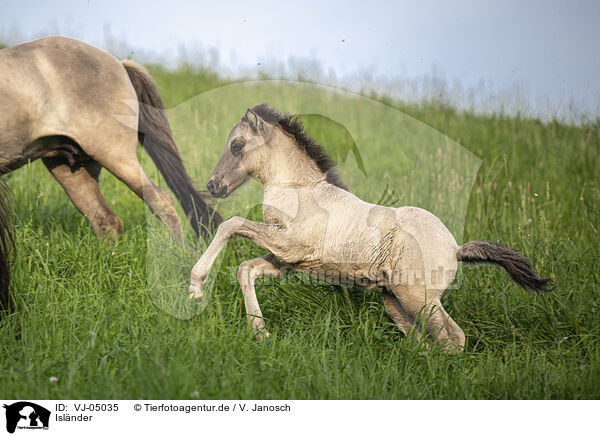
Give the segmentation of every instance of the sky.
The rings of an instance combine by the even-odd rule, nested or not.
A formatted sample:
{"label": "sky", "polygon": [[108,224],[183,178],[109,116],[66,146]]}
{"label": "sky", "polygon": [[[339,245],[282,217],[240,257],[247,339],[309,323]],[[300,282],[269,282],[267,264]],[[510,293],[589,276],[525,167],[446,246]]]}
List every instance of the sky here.
{"label": "sky", "polygon": [[[385,90],[402,95],[412,82],[413,94],[421,92],[425,77],[441,79],[451,88],[480,90],[479,104],[498,108],[498,100],[518,100],[512,104],[543,114],[581,112],[593,117],[600,116],[600,2],[596,1],[424,1],[303,1],[168,1],[60,0],[54,1],[0,0],[0,40],[12,44],[51,34],[71,36],[134,59],[160,61],[172,66],[182,59],[211,66],[232,75],[264,71],[271,73],[295,66],[321,71],[313,79],[342,84],[369,80]],[[459,106],[466,93],[454,94],[455,103]]]}

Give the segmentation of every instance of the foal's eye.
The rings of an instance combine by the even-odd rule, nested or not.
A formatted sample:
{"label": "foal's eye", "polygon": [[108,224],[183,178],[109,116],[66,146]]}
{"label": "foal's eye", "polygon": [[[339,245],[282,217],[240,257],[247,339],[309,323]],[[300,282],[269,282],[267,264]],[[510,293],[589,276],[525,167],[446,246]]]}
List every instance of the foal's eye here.
{"label": "foal's eye", "polygon": [[231,152],[234,154],[241,152],[241,151],[244,147],[244,142],[240,140],[235,140],[237,141],[232,142],[231,147]]}

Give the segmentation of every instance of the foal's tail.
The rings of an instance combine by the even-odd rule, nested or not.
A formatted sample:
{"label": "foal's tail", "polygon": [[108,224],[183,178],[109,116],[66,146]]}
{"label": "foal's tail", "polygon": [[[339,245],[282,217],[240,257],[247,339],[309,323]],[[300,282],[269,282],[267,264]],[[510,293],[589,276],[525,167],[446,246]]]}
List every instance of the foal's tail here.
{"label": "foal's tail", "polygon": [[8,204],[7,197],[7,191],[4,184],[0,180],[0,313],[7,311],[10,312],[14,309],[13,302],[10,293],[10,272],[11,258],[14,251],[14,228],[12,224],[11,210]]}
{"label": "foal's tail", "polygon": [[195,189],[191,180],[185,169],[173,138],[170,126],[164,110],[164,106],[156,86],[147,71],[142,67],[130,61],[122,61],[124,66],[134,87],[140,103],[138,135],[140,142],[150,156],[169,187],[179,200],[197,235],[207,236],[208,230],[215,228],[222,222],[221,216],[204,201],[208,196],[202,194]]}
{"label": "foal's tail", "polygon": [[498,243],[487,241],[472,241],[466,243],[460,247],[457,255],[458,261],[469,262],[474,262],[493,263],[502,266],[509,274],[514,281],[524,288],[539,291],[551,291],[553,283],[551,279],[547,278],[542,278],[527,258],[523,256],[517,251]]}

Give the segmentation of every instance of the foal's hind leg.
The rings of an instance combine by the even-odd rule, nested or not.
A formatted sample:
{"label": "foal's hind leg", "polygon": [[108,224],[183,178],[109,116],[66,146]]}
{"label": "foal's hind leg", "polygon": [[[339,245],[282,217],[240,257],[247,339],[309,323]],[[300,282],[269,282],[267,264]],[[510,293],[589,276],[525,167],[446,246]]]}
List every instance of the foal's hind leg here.
{"label": "foal's hind leg", "polygon": [[[413,327],[417,327],[415,324],[415,318],[408,313],[402,306],[394,294],[384,288],[382,292],[382,295],[386,311],[391,318],[400,330],[407,336],[409,335]],[[415,328],[414,333],[418,341],[421,342],[422,334],[420,328]]]}
{"label": "foal's hind leg", "polygon": [[440,303],[439,307],[441,314],[442,318],[445,319],[444,324],[445,333],[449,340],[449,345],[445,348],[451,351],[460,351],[464,350],[466,339],[465,335],[463,331],[458,325],[449,315],[445,310]]}
{"label": "foal's hind leg", "polygon": [[254,284],[255,279],[262,275],[273,276],[277,276],[281,274],[278,261],[271,253],[264,256],[245,261],[240,266],[238,272],[237,279],[242,288],[246,309],[247,316],[259,339],[270,336],[269,332],[266,330],[264,321],[256,295]]}
{"label": "foal's hind leg", "polygon": [[64,157],[48,157],[42,159],[47,168],[62,187],[78,210],[88,219],[99,240],[113,240],[119,237],[122,230],[122,222],[109,205],[101,193],[99,187],[98,178],[101,167],[96,161],[90,161],[76,169],[72,168]]}
{"label": "foal's hind leg", "polygon": [[390,288],[401,304],[412,317],[420,323],[425,323],[427,331],[446,351],[463,351],[465,343],[465,336],[462,330],[442,307],[440,300],[441,292],[437,291],[430,291],[429,296],[424,285],[416,284],[412,285],[397,285]]}

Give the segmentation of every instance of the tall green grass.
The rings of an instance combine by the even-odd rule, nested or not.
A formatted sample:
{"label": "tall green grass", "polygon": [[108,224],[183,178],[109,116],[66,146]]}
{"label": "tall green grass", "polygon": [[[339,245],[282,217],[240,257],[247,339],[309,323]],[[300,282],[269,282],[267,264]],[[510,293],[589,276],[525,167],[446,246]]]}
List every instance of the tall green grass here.
{"label": "tall green grass", "polygon": [[[237,264],[264,252],[246,240],[231,242],[214,274],[215,286],[206,309],[190,319],[177,318],[158,308],[149,285],[148,253],[149,228],[159,228],[136,195],[104,171],[100,179],[104,195],[123,221],[125,232],[115,245],[99,244],[90,228],[39,161],[7,176],[16,217],[17,243],[13,285],[18,310],[0,322],[0,398],[189,398],[398,399],[473,398],[500,399],[545,398],[600,398],[600,274],[598,245],[600,226],[600,131],[598,123],[573,126],[500,115],[486,116],[457,111],[440,104],[406,105],[379,95],[379,99],[453,139],[482,160],[468,203],[463,240],[498,240],[524,252],[545,275],[553,277],[558,285],[551,294],[536,296],[519,289],[500,268],[463,268],[459,288],[446,292],[443,304],[468,337],[465,353],[448,356],[434,347],[426,352],[410,338],[403,337],[385,313],[378,291],[339,288],[322,283],[311,285],[300,279],[258,279],[257,293],[272,339],[258,343],[245,322],[243,299],[234,278]],[[221,126],[221,118],[239,119],[244,113],[228,113],[232,101],[204,112],[182,104],[172,122],[180,148],[198,185],[202,186],[229,132]],[[203,92],[226,84],[215,74],[190,68],[172,72],[150,67],[168,107],[174,107]],[[260,217],[253,207],[259,187],[251,183],[220,206],[223,213]],[[395,172],[399,164],[359,143],[368,170]],[[373,202],[380,198],[381,186],[371,192],[359,172],[342,169],[350,187]],[[416,192],[411,180],[393,187],[393,197],[403,204]],[[311,120],[306,121],[316,137],[335,140],[342,134]],[[204,244],[192,243],[196,252],[180,254],[182,275],[188,271]],[[385,146],[380,126],[372,125],[372,140]],[[154,167],[144,155],[144,166],[156,181]],[[285,98],[302,98],[289,92]]]}

